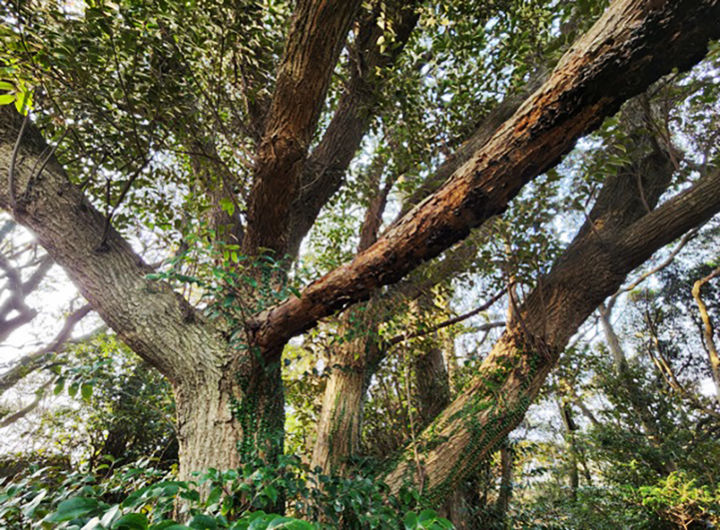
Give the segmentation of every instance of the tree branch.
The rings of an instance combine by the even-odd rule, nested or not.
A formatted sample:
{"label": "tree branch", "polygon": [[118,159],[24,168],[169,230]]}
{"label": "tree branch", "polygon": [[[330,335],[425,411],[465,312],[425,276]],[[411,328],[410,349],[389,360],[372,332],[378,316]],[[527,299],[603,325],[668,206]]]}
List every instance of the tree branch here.
{"label": "tree branch", "polygon": [[0,419],[0,428],[6,427],[16,422],[24,417],[38,406],[44,396],[45,391],[50,384],[49,381],[42,385],[39,389],[35,391],[35,396],[32,402],[19,410]]}
{"label": "tree branch", "polygon": [[61,352],[66,348],[66,344],[74,328],[92,309],[90,305],[86,304],[69,315],[66,319],[62,328],[49,344],[37,351],[22,357],[7,371],[0,375],[0,395],[16,384],[22,379],[31,373],[43,366],[51,354]]}
{"label": "tree branch", "polygon": [[253,185],[248,204],[248,224],[243,245],[245,254],[256,254],[260,248],[273,250],[281,259],[287,250],[287,228],[292,202],[296,198],[299,179],[305,157],[319,118],[332,73],[347,35],[362,0],[300,0],[295,12],[280,66],[275,89],[256,159]]}
{"label": "tree branch", "polygon": [[[56,158],[51,157],[41,179],[31,179],[30,169],[46,149],[46,143],[37,128],[29,123],[20,148],[21,155],[15,169],[18,198],[13,215],[16,221],[30,229],[54,261],[63,268],[91,305],[127,345],[156,367],[173,382],[186,378],[202,377],[205,371],[219,371],[219,360],[227,354],[225,341],[217,331],[203,323],[201,315],[165,283],[147,279],[146,275],[152,271],[113,227],[108,230],[105,249],[97,250],[97,242],[102,240],[106,220],[70,181]],[[11,159],[11,150],[22,118],[11,105],[0,106],[0,168],[7,169]],[[6,209],[10,207],[7,187],[0,187],[0,206]]]}
{"label": "tree branch", "polygon": [[720,402],[720,356],[714,338],[714,331],[712,323],[705,304],[701,296],[701,290],[702,286],[720,274],[720,266],[704,277],[698,280],[694,283],[692,290],[692,294],[698,306],[703,326],[703,338],[708,353],[712,374],[716,389],[716,399]]}
{"label": "tree branch", "polygon": [[349,80],[341,97],[334,115],[317,146],[304,164],[300,180],[300,189],[292,208],[293,221],[290,226],[288,251],[290,255],[296,255],[302,240],[313,225],[321,209],[341,185],[348,167],[366,134],[373,117],[376,113],[384,82],[383,77],[378,72],[391,66],[401,54],[415,27],[418,19],[416,10],[417,0],[406,2],[393,2],[387,15],[391,20],[395,32],[393,44],[385,52],[377,42],[384,32],[377,24],[378,13],[373,12],[362,21],[350,51],[351,58]]}
{"label": "tree branch", "polygon": [[[431,498],[440,498],[473,469],[472,463],[478,462],[520,422],[570,338],[582,323],[604,299],[618,288],[630,271],[660,248],[693,227],[705,222],[720,209],[720,170],[700,181],[687,191],[679,194],[652,212],[638,219],[643,210],[637,208],[637,197],[630,201],[621,197],[614,210],[588,221],[548,274],[526,299],[519,311],[519,323],[506,331],[481,366],[478,374],[468,388],[424,432],[420,440],[426,444],[423,481],[427,486],[426,495]],[[414,456],[407,450],[384,478],[394,492],[409,479],[413,482]],[[611,179],[604,185],[611,196],[622,190],[622,179]],[[659,175],[660,180],[669,183],[668,175]],[[647,201],[652,207],[654,198],[648,197]],[[597,223],[594,231],[589,225]]]}
{"label": "tree branch", "polygon": [[720,16],[720,2],[714,0],[667,2],[658,8],[653,0],[622,0],[612,4],[593,28],[566,53],[550,77],[491,138],[436,192],[411,211],[371,247],[353,260],[307,286],[299,298],[291,298],[259,315],[248,327],[257,344],[268,351],[284,343],[291,337],[313,326],[319,319],[367,297],[377,288],[397,281],[422,262],[433,257],[468,235],[470,229],[504,210],[525,184],[557,163],[579,137],[599,126],[603,118],[616,112],[622,103],[674,68],[688,68],[704,56],[708,40],[720,34],[720,25],[709,23]]}

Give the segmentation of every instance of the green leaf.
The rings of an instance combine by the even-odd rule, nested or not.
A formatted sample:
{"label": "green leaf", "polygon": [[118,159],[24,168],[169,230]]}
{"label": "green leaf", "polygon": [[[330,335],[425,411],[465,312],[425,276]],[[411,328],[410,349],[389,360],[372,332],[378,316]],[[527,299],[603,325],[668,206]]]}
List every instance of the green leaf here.
{"label": "green leaf", "polygon": [[14,94],[3,94],[1,95],[0,96],[0,105],[6,105],[14,102],[16,98]]}
{"label": "green leaf", "polygon": [[223,197],[225,198],[220,199],[219,203],[222,210],[226,212],[229,216],[233,216],[235,209],[235,205],[232,200],[226,197]]}
{"label": "green leaf", "polygon": [[214,518],[203,514],[196,514],[190,522],[189,525],[191,528],[199,530],[215,530],[218,528],[217,523]]}
{"label": "green leaf", "polygon": [[26,116],[28,112],[32,107],[32,102],[33,100],[31,91],[25,90],[18,93],[15,101],[15,105],[18,112]]}
{"label": "green leaf", "polygon": [[183,525],[171,520],[166,520],[151,526],[150,525],[149,530],[192,530],[190,527]]}
{"label": "green leaf", "polygon": [[217,503],[219,500],[221,496],[222,492],[222,488],[218,487],[214,487],[210,492],[207,498],[206,505],[207,506],[209,506]]}
{"label": "green leaf", "polygon": [[148,527],[147,517],[143,514],[132,513],[128,513],[119,518],[112,526],[113,529],[124,530],[146,530]]}
{"label": "green leaf", "polygon": [[120,505],[115,505],[107,511],[101,518],[100,523],[105,527],[111,527],[112,523],[117,519],[118,515],[120,515]]}
{"label": "green leaf", "polygon": [[312,530],[314,526],[307,522],[292,518],[277,515],[273,518],[266,527],[267,530],[277,529],[298,530]]}
{"label": "green leaf", "polygon": [[99,504],[97,500],[83,497],[76,497],[64,501],[59,504],[57,510],[46,519],[49,522],[60,522],[69,521],[90,513],[98,508]]}
{"label": "green leaf", "polygon": [[93,385],[89,383],[82,383],[80,389],[81,394],[82,398],[85,402],[89,402],[93,392]]}
{"label": "green leaf", "polygon": [[403,519],[403,522],[405,530],[415,530],[418,526],[418,518],[416,514],[412,512],[408,512]]}
{"label": "green leaf", "polygon": [[269,497],[274,504],[277,500],[278,496],[278,492],[276,488],[275,487],[271,485],[267,485],[263,490],[263,494]]}
{"label": "green leaf", "polygon": [[65,378],[62,378],[62,377],[57,380],[53,389],[54,396],[59,394],[63,391],[65,384]]}

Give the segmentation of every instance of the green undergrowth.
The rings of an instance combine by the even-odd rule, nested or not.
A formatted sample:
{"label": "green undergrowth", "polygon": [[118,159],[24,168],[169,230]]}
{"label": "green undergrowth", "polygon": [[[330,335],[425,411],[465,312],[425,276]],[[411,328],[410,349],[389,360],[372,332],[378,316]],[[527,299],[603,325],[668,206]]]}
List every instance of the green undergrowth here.
{"label": "green undergrowth", "polygon": [[[277,465],[269,466],[259,462],[249,463],[240,468],[222,471],[212,469],[190,481],[175,480],[172,475],[154,468],[147,460],[118,468],[102,476],[50,467],[36,467],[0,487],[0,527],[7,528],[94,530],[99,529],[140,530],[218,529],[253,530],[281,528],[286,529],[364,529],[385,528],[442,530],[452,528],[451,523],[419,505],[419,494],[405,489],[398,496],[390,496],[386,485],[367,476],[331,477],[313,473],[296,458],[285,456]],[[284,514],[269,513],[278,506],[278,498],[286,498]]]}

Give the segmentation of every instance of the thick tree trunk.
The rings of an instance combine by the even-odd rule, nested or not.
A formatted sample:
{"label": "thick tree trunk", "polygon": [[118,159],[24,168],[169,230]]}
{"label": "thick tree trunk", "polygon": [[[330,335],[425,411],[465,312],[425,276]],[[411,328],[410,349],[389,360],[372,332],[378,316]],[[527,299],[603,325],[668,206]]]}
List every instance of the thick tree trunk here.
{"label": "thick tree trunk", "polygon": [[372,316],[372,303],[350,310],[344,317],[340,333],[350,336],[359,332],[361,336],[352,338],[338,346],[332,354],[330,372],[324,394],[322,407],[317,430],[317,437],[312,456],[312,468],[320,467],[325,474],[341,473],[345,468],[349,458],[357,454],[360,447],[363,407],[368,384],[380,358],[380,352],[373,332],[377,328]]}
{"label": "thick tree trunk", "polygon": [[323,400],[321,413],[318,423],[317,438],[312,457],[312,468],[320,467],[323,473],[328,474],[342,473],[350,457],[357,454],[360,446],[360,441],[363,405],[366,389],[366,377],[364,367],[358,365],[354,358],[354,350],[342,348],[343,352],[337,357],[327,384]]}
{"label": "thick tree trunk", "polygon": [[280,347],[256,358],[245,351],[238,351],[229,344],[217,322],[210,322],[167,284],[147,277],[153,271],[71,182],[55,158],[50,157],[42,173],[31,174],[31,169],[41,167],[47,145],[36,128],[29,121],[25,124],[15,164],[12,155],[24,119],[9,105],[0,107],[0,168],[12,168],[12,179],[0,180],[0,205],[11,212],[16,220],[31,230],[53,259],[61,265],[86,299],[126,344],[170,380],[176,392],[181,475],[187,479],[194,471],[203,471],[209,467],[224,469],[236,466],[250,450],[271,460],[282,451],[283,401],[279,364]]}
{"label": "thick tree trunk", "polygon": [[284,407],[279,365],[266,369],[258,369],[250,379],[243,379],[242,370],[229,370],[218,377],[204,378],[193,383],[174,385],[177,413],[179,452],[181,479],[190,479],[193,472],[210,468],[229,469],[259,457],[272,464],[282,452],[284,435]]}

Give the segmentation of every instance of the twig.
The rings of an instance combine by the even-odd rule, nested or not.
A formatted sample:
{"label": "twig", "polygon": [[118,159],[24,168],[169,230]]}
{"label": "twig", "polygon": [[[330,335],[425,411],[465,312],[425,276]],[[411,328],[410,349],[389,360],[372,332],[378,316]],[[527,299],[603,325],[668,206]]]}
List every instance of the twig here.
{"label": "twig", "polygon": [[16,208],[15,179],[15,169],[17,157],[24,132],[29,120],[29,112],[24,116],[11,156],[8,173],[8,185],[9,199],[11,210],[14,212]]}
{"label": "twig", "polygon": [[[425,330],[412,333],[403,333],[392,338],[386,343],[388,346],[392,346],[410,339],[420,337],[432,333],[449,326],[459,323],[486,310],[494,304],[505,292],[505,289],[496,294],[487,302],[471,311],[456,317],[452,318]],[[491,323],[495,327],[495,323]]]}
{"label": "twig", "polygon": [[670,265],[683,247],[698,234],[698,229],[694,228],[685,234],[667,258],[660,264],[641,275],[633,282],[627,286],[620,289],[608,299],[607,308],[608,312],[610,312],[618,298],[621,294],[632,291],[634,289],[648,278]]}
{"label": "twig", "polygon": [[50,381],[46,381],[35,393],[35,397],[31,403],[14,413],[4,417],[0,421],[0,428],[6,427],[14,423],[25,416],[37,407],[44,396],[45,391],[50,384]]}

